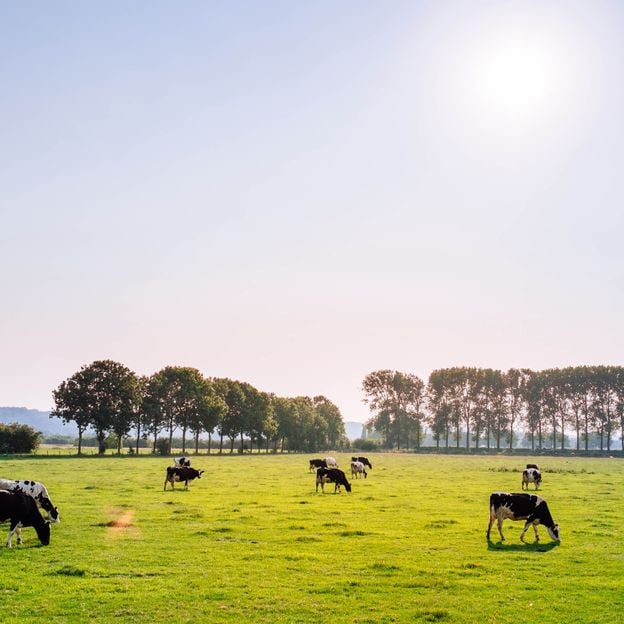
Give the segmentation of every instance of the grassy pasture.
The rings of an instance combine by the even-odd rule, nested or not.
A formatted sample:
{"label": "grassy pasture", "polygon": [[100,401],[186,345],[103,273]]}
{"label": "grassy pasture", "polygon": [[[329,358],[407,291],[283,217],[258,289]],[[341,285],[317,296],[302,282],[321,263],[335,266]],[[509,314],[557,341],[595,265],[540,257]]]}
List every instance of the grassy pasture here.
{"label": "grassy pasture", "polygon": [[[518,541],[522,523],[505,522],[506,544],[487,544],[488,496],[494,490],[520,491],[520,470],[529,458],[374,454],[369,479],[353,481],[352,494],[316,493],[307,455],[194,457],[193,464],[207,473],[188,490],[162,491],[167,459],[150,457],[29,459],[0,461],[0,477],[36,479],[45,483],[61,513],[61,524],[53,525],[51,546],[40,547],[33,529],[23,529],[24,545],[0,551],[0,623],[13,624],[29,622],[140,622],[176,624],[183,622],[259,622],[355,624],[397,622],[565,624],[620,624],[624,607],[624,462],[616,459],[537,459],[545,474],[541,491],[561,529],[562,543],[554,546],[543,527],[539,546]],[[349,465],[347,454],[336,455],[343,469]],[[9,525],[2,525],[3,541]]]}

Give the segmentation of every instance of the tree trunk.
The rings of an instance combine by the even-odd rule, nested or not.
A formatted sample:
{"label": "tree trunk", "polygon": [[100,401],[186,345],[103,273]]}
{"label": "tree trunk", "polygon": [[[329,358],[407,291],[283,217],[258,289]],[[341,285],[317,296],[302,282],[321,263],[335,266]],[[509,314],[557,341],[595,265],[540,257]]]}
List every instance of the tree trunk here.
{"label": "tree trunk", "polygon": [[137,431],[136,450],[136,455],[140,454],[139,453],[139,444],[141,427],[140,419],[137,423]]}
{"label": "tree trunk", "polygon": [[79,435],[78,436],[78,452],[77,450],[78,455],[82,455],[82,441],[84,429],[79,427],[78,430]]}

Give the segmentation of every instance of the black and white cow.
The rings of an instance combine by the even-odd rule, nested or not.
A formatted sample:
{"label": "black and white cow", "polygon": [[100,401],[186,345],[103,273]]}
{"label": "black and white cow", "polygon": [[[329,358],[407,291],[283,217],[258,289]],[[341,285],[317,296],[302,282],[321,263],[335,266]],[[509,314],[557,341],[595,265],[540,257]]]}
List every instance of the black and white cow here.
{"label": "black and white cow", "polygon": [[314,469],[323,468],[327,468],[327,464],[325,460],[323,459],[313,459],[309,460],[309,471],[312,471]]}
{"label": "black and white cow", "polygon": [[542,480],[540,470],[535,468],[528,468],[523,471],[522,476],[522,489],[528,489],[529,483],[534,483],[535,489],[538,490]]}
{"label": "black and white cow", "polygon": [[171,483],[171,489],[174,489],[174,482],[184,482],[185,486],[185,489],[188,489],[188,482],[201,477],[204,471],[195,469],[190,467],[175,467],[168,466],[166,470],[166,476],[163,489],[166,490],[167,483]]}
{"label": "black and white cow", "polygon": [[345,474],[343,471],[336,468],[320,468],[317,470],[316,483],[316,492],[318,492],[319,485],[321,485],[322,492],[324,493],[324,483],[334,483],[335,487],[334,492],[340,492],[340,489],[343,484],[347,492],[351,492],[351,486],[347,479]]}
{"label": "black and white cow", "polygon": [[45,511],[50,522],[60,522],[60,517],[58,508],[53,505],[46,487],[41,483],[30,480],[18,480],[0,479],[0,490],[11,491],[19,491],[33,498],[41,509]]}
{"label": "black and white cow", "polygon": [[335,458],[330,456],[324,458],[325,463],[327,468],[338,468],[338,464]]}
{"label": "black and white cow", "polygon": [[360,461],[351,461],[351,472],[352,478],[358,479],[359,475],[363,474],[364,478],[367,478],[367,474],[364,463]]}
{"label": "black and white cow", "polygon": [[546,527],[551,538],[556,541],[560,541],[559,527],[554,521],[545,500],[539,496],[526,493],[513,493],[495,492],[490,495],[490,516],[486,539],[490,542],[490,533],[493,522],[496,518],[501,540],[505,540],[502,530],[503,520],[508,519],[515,521],[525,520],[526,522],[519,539],[524,542],[524,536],[529,526],[533,526],[536,538],[539,542],[538,525],[542,524]]}
{"label": "black and white cow", "polygon": [[358,461],[369,467],[371,469],[372,469],[372,465],[368,459],[368,458],[361,456],[357,456],[359,457],[351,457],[351,461],[354,462]]}
{"label": "black and white cow", "polygon": [[42,517],[35,501],[32,497],[19,491],[12,491],[0,490],[0,523],[10,519],[10,527],[6,547],[12,548],[12,535],[17,532],[17,541],[20,545],[22,541],[21,536],[20,527],[34,527],[41,544],[45,545],[49,545],[50,541],[50,523]]}
{"label": "black and white cow", "polygon": [[174,458],[174,463],[175,467],[190,467],[191,465],[191,461],[189,457],[185,456],[180,456],[182,457],[178,457]]}

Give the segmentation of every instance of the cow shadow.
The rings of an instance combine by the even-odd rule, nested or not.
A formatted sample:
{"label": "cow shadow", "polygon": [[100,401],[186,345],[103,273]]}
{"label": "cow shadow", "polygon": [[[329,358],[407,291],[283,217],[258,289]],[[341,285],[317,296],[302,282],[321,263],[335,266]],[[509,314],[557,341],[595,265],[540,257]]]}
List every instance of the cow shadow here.
{"label": "cow shadow", "polygon": [[487,542],[488,547],[488,551],[499,552],[548,552],[559,546],[560,542],[553,541],[546,543],[535,542],[533,543],[510,544],[500,541],[495,543],[490,541]]}

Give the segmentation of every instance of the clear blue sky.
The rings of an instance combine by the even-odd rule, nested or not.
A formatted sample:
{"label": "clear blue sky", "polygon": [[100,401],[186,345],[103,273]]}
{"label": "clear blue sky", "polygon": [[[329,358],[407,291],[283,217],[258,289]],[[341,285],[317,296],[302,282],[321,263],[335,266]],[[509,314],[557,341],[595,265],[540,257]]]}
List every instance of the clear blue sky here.
{"label": "clear blue sky", "polygon": [[620,2],[534,1],[267,2],[5,2],[0,4],[0,405],[50,409],[52,390],[86,363],[110,357],[145,375],[168,365],[195,366],[208,376],[229,376],[283,396],[324,394],[339,406],[346,420],[366,420],[360,381],[370,371],[388,367],[426,377],[435,368],[463,365],[501,368],[623,363],[624,101],[624,10]]}

